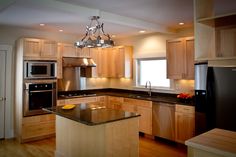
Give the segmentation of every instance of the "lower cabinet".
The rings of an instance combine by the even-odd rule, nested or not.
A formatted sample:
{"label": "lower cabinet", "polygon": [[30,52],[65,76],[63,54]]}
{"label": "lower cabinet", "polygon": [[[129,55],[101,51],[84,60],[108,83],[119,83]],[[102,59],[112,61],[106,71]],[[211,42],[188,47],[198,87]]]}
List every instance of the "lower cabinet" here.
{"label": "lower cabinet", "polygon": [[174,141],[175,139],[175,105],[173,104],[163,103],[159,102],[155,102],[154,104],[153,102],[153,135],[159,137]]}
{"label": "lower cabinet", "polygon": [[183,143],[187,140],[193,137],[194,135],[195,126],[194,128],[195,121],[195,110],[194,106],[189,106],[176,104],[175,109],[175,138],[176,142]]}
{"label": "lower cabinet", "polygon": [[44,114],[46,115],[41,115],[28,117],[24,117],[22,121],[22,127],[21,138],[21,142],[25,142],[35,140],[44,138],[52,136],[56,135],[55,134],[55,115],[53,114]]}
{"label": "lower cabinet", "polygon": [[122,106],[124,99],[125,98],[121,97],[108,96],[108,99],[107,108],[115,109],[120,110],[122,110]]}
{"label": "lower cabinet", "polygon": [[79,98],[65,99],[57,100],[57,106],[62,106],[68,104],[73,104],[86,103],[93,102],[97,102],[98,98],[96,97],[82,97],[84,98]]}
{"label": "lower cabinet", "polygon": [[141,115],[139,119],[139,131],[144,133],[147,134],[152,135],[152,102],[150,101],[140,100],[136,99],[124,98],[124,101],[122,105],[122,108],[124,111],[135,112],[139,113]]}
{"label": "lower cabinet", "polygon": [[[94,97],[88,97],[68,99],[57,100],[57,106],[61,106],[67,104],[73,104],[95,102],[100,102],[101,106],[105,106],[108,108],[127,111],[130,112],[135,112],[140,114],[139,121],[139,131],[147,134],[156,136],[181,143],[185,143],[185,140],[189,139],[194,136],[194,130],[195,110],[194,106],[189,106],[177,104],[172,104],[160,102],[155,102],[143,100],[128,98],[112,96],[96,96]],[[26,137],[31,137],[35,130],[31,133],[26,131],[24,135]],[[34,128],[30,128],[31,124],[26,126],[22,129],[27,129],[29,130]],[[50,127],[48,123],[45,127]],[[99,117],[102,115],[96,115]],[[37,129],[40,125],[36,127]]]}

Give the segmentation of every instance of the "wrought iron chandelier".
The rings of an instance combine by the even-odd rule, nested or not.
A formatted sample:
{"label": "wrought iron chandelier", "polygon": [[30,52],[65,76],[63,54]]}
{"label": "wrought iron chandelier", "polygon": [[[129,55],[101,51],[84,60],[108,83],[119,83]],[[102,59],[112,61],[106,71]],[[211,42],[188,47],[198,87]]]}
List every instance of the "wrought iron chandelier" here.
{"label": "wrought iron chandelier", "polygon": [[92,16],[90,20],[91,20],[90,24],[86,26],[86,31],[85,35],[82,39],[82,40],[76,42],[75,45],[76,46],[80,48],[88,47],[89,48],[103,47],[103,48],[107,47],[111,47],[114,46],[114,42],[111,38],[109,34],[105,34],[103,26],[105,25],[97,20],[101,17],[97,16]]}

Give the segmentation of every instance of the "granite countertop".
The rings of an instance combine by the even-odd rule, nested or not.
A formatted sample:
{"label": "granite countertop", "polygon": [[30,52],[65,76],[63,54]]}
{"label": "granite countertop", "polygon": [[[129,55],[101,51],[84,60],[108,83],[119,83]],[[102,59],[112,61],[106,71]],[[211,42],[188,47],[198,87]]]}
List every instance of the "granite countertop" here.
{"label": "granite countertop", "polygon": [[100,106],[99,103],[83,103],[79,104],[76,104],[74,109],[62,109],[62,106],[59,106],[51,108],[44,108],[43,110],[47,111],[66,118],[91,126],[96,125],[112,122],[140,116],[141,115],[137,113],[133,113],[119,110],[109,109],[104,106]]}
{"label": "granite countertop", "polygon": [[[177,94],[159,93],[152,92],[152,96],[148,96],[147,93],[148,92],[142,91],[129,90],[119,89],[96,89],[94,90],[88,90],[74,91],[68,93],[71,93],[81,93],[81,97],[98,96],[108,95],[109,96],[115,96],[120,97],[137,99],[150,101],[157,102],[162,102],[172,104],[178,104],[194,106],[194,105],[193,101],[185,102],[181,102],[177,97],[176,98]],[[65,99],[65,97],[62,97],[59,95],[64,94],[65,94],[69,92],[59,92],[58,99]]]}

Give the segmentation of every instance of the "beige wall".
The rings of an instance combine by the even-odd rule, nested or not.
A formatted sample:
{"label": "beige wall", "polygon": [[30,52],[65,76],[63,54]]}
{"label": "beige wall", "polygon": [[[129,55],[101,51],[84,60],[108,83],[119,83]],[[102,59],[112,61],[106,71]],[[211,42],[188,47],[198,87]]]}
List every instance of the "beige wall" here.
{"label": "beige wall", "polygon": [[[174,34],[165,34],[157,33],[141,35],[132,37],[119,39],[115,40],[117,46],[118,45],[132,45],[134,50],[134,61],[138,58],[160,57],[165,57],[166,55],[166,40],[175,38],[180,37],[193,36],[193,28],[188,28],[186,29],[180,29]],[[108,79],[105,81],[101,79],[87,79],[87,88],[93,89],[91,88],[109,87],[113,88],[132,89],[142,90],[144,89],[136,88],[135,85],[135,63],[134,66],[134,78],[132,79]],[[192,80],[173,80],[172,87],[173,85],[172,90],[155,90],[154,88],[154,91],[161,92],[175,93],[186,92],[192,93],[193,91],[194,85],[194,81]]]}

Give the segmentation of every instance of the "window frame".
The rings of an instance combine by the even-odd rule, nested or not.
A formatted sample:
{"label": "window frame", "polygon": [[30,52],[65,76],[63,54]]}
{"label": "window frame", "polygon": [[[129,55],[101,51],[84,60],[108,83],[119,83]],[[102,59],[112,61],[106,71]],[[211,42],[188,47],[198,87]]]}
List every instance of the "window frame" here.
{"label": "window frame", "polygon": [[[137,58],[136,61],[136,76],[135,87],[140,88],[145,88],[145,85],[142,85],[140,84],[141,80],[140,74],[141,70],[140,67],[141,69],[140,61],[156,60],[167,60],[167,58],[165,57],[152,57],[148,58]],[[168,79],[170,80],[170,87],[153,86],[152,85],[152,89],[169,90],[174,90],[174,84],[172,79]],[[166,66],[166,70],[167,72],[167,68]]]}

